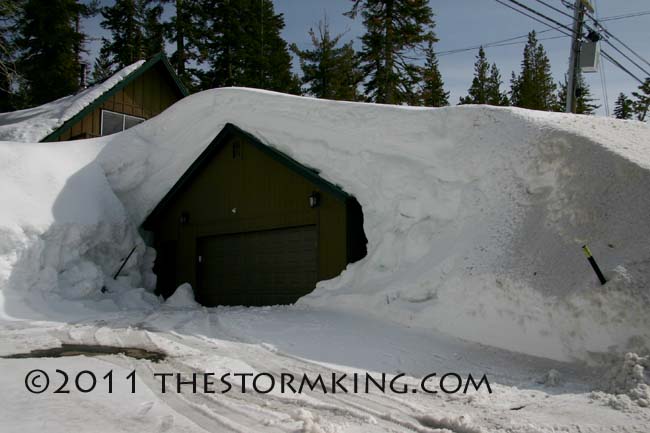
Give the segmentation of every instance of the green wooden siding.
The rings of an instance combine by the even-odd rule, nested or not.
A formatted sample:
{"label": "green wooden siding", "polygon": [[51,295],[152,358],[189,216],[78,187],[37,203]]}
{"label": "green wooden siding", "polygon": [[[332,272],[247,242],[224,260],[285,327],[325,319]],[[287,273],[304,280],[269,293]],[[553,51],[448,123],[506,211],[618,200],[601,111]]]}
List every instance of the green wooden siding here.
{"label": "green wooden siding", "polygon": [[[154,230],[156,248],[160,252],[163,245],[176,245],[174,257],[161,259],[167,263],[171,260],[176,263],[174,282],[160,281],[169,291],[182,282],[188,282],[197,289],[198,257],[199,240],[222,235],[313,226],[317,234],[317,281],[338,276],[348,262],[348,241],[346,200],[334,195],[262,150],[256,145],[239,135],[233,135],[193,176],[189,181],[184,183],[149,225]],[[308,197],[314,191],[320,192],[321,202],[317,208],[309,208]],[[187,224],[179,223],[183,214],[190,218]],[[307,287],[307,293],[315,287]]]}
{"label": "green wooden siding", "polygon": [[148,119],[153,117],[160,113],[177,101],[181,99],[183,96],[162,63],[159,63],[136,78],[122,89],[118,91],[104,102],[66,130],[57,139],[63,141],[78,138],[87,138],[100,136],[101,128],[101,110],[103,109]]}

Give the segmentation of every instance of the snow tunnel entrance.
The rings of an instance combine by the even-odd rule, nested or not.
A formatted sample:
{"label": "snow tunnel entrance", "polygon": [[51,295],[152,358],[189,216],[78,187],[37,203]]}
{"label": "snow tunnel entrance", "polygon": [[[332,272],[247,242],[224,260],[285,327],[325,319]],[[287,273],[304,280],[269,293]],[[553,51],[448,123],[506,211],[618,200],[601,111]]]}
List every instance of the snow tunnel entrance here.
{"label": "snow tunnel entrance", "polygon": [[196,300],[205,306],[226,305],[241,305],[252,306],[290,304],[313,290],[317,282],[337,277],[348,264],[365,257],[367,240],[363,228],[363,211],[355,197],[319,176],[317,171],[260,142],[256,138],[233,125],[227,125],[187,171],[144,222],[144,229],[153,232],[154,246],[158,254],[154,270],[158,278],[157,293],[168,298],[181,283],[188,283],[192,286]]}

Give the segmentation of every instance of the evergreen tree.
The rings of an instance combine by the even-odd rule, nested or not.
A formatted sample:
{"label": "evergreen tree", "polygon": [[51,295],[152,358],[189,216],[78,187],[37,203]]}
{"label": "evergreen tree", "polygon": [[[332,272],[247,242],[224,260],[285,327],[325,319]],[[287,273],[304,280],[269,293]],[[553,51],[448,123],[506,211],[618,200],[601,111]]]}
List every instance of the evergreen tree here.
{"label": "evergreen tree", "polygon": [[112,6],[106,6],[101,9],[102,20],[100,25],[111,33],[110,39],[104,38],[102,48],[105,54],[117,68],[125,67],[139,60],[147,59],[163,50],[164,44],[164,28],[160,20],[163,9],[160,0],[116,0]]}
{"label": "evergreen tree", "polygon": [[282,14],[276,14],[271,0],[207,0],[200,5],[202,28],[206,29],[204,36],[199,42],[200,60],[208,69],[200,75],[202,88],[229,86],[245,86],[291,93],[300,93],[300,84],[298,79],[291,71],[291,57],[286,43],[279,34],[284,27],[284,19]]}
{"label": "evergreen tree", "polygon": [[460,97],[460,104],[483,104],[500,106],[501,105],[508,105],[508,98],[500,89],[502,82],[499,70],[495,62],[490,66],[483,48],[481,47],[477,56],[474,68],[474,76],[471,87],[468,90],[469,95],[465,97]]}
{"label": "evergreen tree", "polygon": [[614,114],[617,119],[632,119],[634,114],[634,105],[633,101],[621,92],[618,97],[615,103]]}
{"label": "evergreen tree", "polygon": [[[595,99],[591,97],[591,91],[582,74],[579,74],[576,89],[576,114],[583,114],[592,115],[601,106],[594,103]],[[566,109],[567,93],[568,81],[566,75],[564,82],[559,83],[558,98],[557,106],[556,106],[555,111],[564,112]]]}
{"label": "evergreen tree", "polygon": [[634,110],[638,120],[645,121],[650,105],[650,78],[646,78],[643,84],[639,86],[639,92],[631,92],[635,99],[634,104]]}
{"label": "evergreen tree", "polygon": [[109,56],[105,49],[101,49],[99,55],[95,60],[93,68],[92,77],[92,83],[98,83],[103,81],[110,77],[115,71],[113,65]]}
{"label": "evergreen tree", "polygon": [[487,105],[506,106],[510,105],[508,97],[506,92],[501,92],[501,84],[503,84],[500,72],[496,64],[497,63],[493,63],[490,69],[490,74],[487,81]]}
{"label": "evergreen tree", "polygon": [[199,57],[198,49],[199,41],[203,36],[203,30],[201,19],[201,0],[163,0],[166,2],[172,1],[175,6],[175,13],[168,22],[164,23],[165,35],[167,40],[175,45],[175,49],[170,58],[170,62],[174,67],[177,74],[186,86],[191,89],[196,88],[198,84],[197,70],[189,65],[198,61]]}
{"label": "evergreen tree", "polygon": [[164,26],[161,21],[161,17],[163,12],[163,7],[160,1],[150,0],[142,5],[140,11],[142,15],[143,51],[144,58],[147,59],[159,53],[164,52],[164,42],[165,38],[164,31]]}
{"label": "evergreen tree", "polygon": [[362,68],[364,75],[368,78],[365,84],[365,91],[367,99],[374,102],[392,104],[417,103],[418,95],[417,88],[422,78],[422,68],[413,62],[414,53],[424,50],[429,42],[435,42],[433,13],[427,0],[354,0],[354,5],[347,15],[354,19],[360,13],[366,30],[361,39],[362,43],[361,59],[363,63]]}
{"label": "evergreen tree", "polygon": [[307,93],[318,98],[353,101],[358,99],[358,87],[363,78],[354,49],[351,42],[338,47],[343,34],[332,37],[330,33],[327,18],[319,23],[318,34],[311,28],[309,34],[314,49],[308,50],[300,50],[295,43],[291,45],[291,50],[298,56],[303,76],[301,80],[303,85],[307,86]]}
{"label": "evergreen tree", "polygon": [[0,0],[0,112],[11,111],[17,109],[16,104],[16,94],[19,78],[16,66],[16,59],[18,54],[15,40],[16,36],[15,32],[16,18],[20,13],[23,4],[23,0]]}
{"label": "evergreen tree", "polygon": [[548,111],[554,110],[557,106],[557,98],[556,93],[557,87],[552,77],[550,63],[545,51],[543,45],[539,44],[535,32],[533,31],[528,34],[528,40],[524,50],[521,72],[518,76],[513,75],[511,82],[511,101],[512,105],[525,108]]}
{"label": "evergreen tree", "polygon": [[481,47],[479,50],[474,67],[474,76],[471,87],[468,90],[469,95],[465,97],[460,97],[460,104],[488,104],[488,82],[490,66],[487,60],[484,49]]}
{"label": "evergreen tree", "polygon": [[440,107],[449,105],[449,92],[444,91],[444,83],[438,65],[438,61],[433,46],[433,42],[430,41],[426,50],[426,60],[422,75],[422,89],[420,95],[422,105],[432,107]]}
{"label": "evergreen tree", "polygon": [[28,104],[37,105],[74,93],[79,89],[79,76],[81,69],[79,53],[85,37],[76,27],[77,19],[83,11],[83,6],[75,0],[27,0],[17,23],[18,34],[17,44],[21,51],[18,61],[18,67],[25,81],[25,92]]}

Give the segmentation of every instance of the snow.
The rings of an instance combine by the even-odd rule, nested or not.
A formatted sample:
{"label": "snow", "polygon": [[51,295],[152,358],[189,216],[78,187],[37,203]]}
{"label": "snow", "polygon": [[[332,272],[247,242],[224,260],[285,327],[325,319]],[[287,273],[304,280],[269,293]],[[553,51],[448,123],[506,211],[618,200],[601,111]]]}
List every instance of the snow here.
{"label": "snow", "polygon": [[107,91],[111,89],[126,77],[142,65],[145,61],[138,61],[122,69],[104,81],[79,92],[36,107],[12,112],[0,113],[0,140],[7,141],[32,142],[39,142],[65,123]]}
{"label": "snow", "polygon": [[184,283],[178,287],[170,297],[166,299],[165,306],[173,308],[197,308],[201,306],[195,299],[193,290],[190,284]]}
{"label": "snow", "polygon": [[[119,356],[81,357],[16,360],[0,358],[0,368],[9,374],[0,375],[0,430],[5,431],[37,432],[45,426],[56,431],[136,431],[283,432],[473,432],[551,433],[560,432],[645,432],[650,421],[650,410],[633,403],[614,409],[610,400],[625,401],[625,396],[592,391],[606,370],[516,354],[414,329],[358,314],[317,310],[306,307],[270,307],[262,308],[223,308],[131,313],[68,325],[54,322],[12,322],[3,326],[0,355],[25,352],[34,348],[53,347],[63,343],[133,346],[166,352],[168,359],[158,363]],[[364,372],[405,373],[404,383],[415,384],[430,372],[487,374],[493,391],[433,395],[380,393],[336,394],[311,391],[299,394],[273,392],[268,394],[230,392],[211,394],[169,391],[163,394],[153,373],[171,372],[262,373],[322,374]],[[29,394],[24,390],[23,377],[35,367],[48,372],[56,385],[55,368],[69,372],[72,378],[81,368],[93,371],[98,377],[113,368],[115,378],[113,395],[106,394],[104,382],[98,380],[98,391],[85,394],[72,391],[69,395]],[[554,388],[536,383],[541,372],[556,369],[566,380]],[[132,394],[123,378],[135,368],[137,374],[136,395]]]}
{"label": "snow", "polygon": [[[648,392],[650,235],[646,219],[650,212],[650,127],[637,122],[479,106],[427,109],[317,100],[248,89],[229,88],[203,92],[181,100],[160,115],[119,134],[90,140],[55,143],[0,142],[0,351],[7,354],[69,342],[153,348],[167,352],[170,358],[159,365],[112,356],[70,360],[70,368],[100,367],[101,361],[138,369],[138,377],[150,391],[125,404],[123,394],[93,402],[80,395],[65,401],[23,395],[10,405],[0,400],[0,420],[11,419],[11,412],[30,405],[48,413],[66,412],[62,431],[77,428],[101,403],[110,407],[107,417],[137,419],[138,407],[159,408],[147,422],[160,430],[201,431],[421,431],[458,432],[645,431],[650,419]],[[151,271],[155,252],[146,246],[138,226],[223,127],[230,122],[308,166],[356,197],[363,208],[369,255],[290,307],[207,309],[196,305],[188,284],[164,303],[151,292],[156,280]],[[382,371],[405,374],[414,381],[433,370],[492,374],[497,392],[433,397],[425,395],[269,395],[163,396],[150,377],[150,371],[269,371],[277,375],[283,372]],[[56,368],[60,360],[2,361],[3,400],[22,392],[22,378],[31,364]],[[12,132],[14,140],[30,138],[46,121],[35,115]],[[600,286],[580,248],[588,243],[609,282]],[[36,431],[36,425],[14,419],[0,422],[1,431]],[[99,425],[101,430],[142,431],[142,424],[135,423]],[[137,248],[116,279],[112,278],[133,247]]]}
{"label": "snow", "polygon": [[[364,228],[369,240],[368,258],[349,267],[338,279],[320,283],[316,291],[299,302],[314,306],[361,310],[414,326],[445,331],[470,340],[557,359],[586,358],[589,352],[647,350],[650,333],[647,283],[649,247],[646,218],[650,211],[650,200],[644,192],[650,179],[649,127],[643,123],[480,106],[428,109],[326,101],[241,89],[231,88],[202,92],[176,104],[160,116],[130,132],[109,139],[98,159],[113,189],[137,224],[141,222],[227,122],[233,123],[304,164],[319,169],[323,177],[341,186],[359,200],[365,216]],[[601,288],[580,249],[588,243],[611,283]]]}
{"label": "snow", "polygon": [[[94,161],[101,147],[100,142],[91,140],[56,143],[24,143],[0,142],[0,182],[4,186],[0,201],[0,314],[16,317],[50,315],[59,309],[63,317],[67,317],[69,310],[95,315],[98,309],[135,308],[148,306],[157,298],[143,289],[132,290],[133,287],[152,286],[150,266],[155,255],[144,243],[128,216],[122,204],[113,193],[100,166]],[[115,281],[111,278],[128,252],[134,245],[137,252],[125,267],[124,274],[128,277]],[[114,296],[108,298],[100,291],[103,287]],[[67,303],[72,300],[79,305],[75,308]],[[142,275],[139,269],[141,264],[146,264]],[[87,304],[91,310],[83,309],[81,304]]]}

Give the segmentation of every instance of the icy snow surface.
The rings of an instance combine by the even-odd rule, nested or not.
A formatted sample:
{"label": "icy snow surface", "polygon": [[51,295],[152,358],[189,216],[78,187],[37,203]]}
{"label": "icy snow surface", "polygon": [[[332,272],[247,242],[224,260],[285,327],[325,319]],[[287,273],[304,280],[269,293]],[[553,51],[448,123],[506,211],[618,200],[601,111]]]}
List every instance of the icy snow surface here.
{"label": "icy snow surface", "polygon": [[103,82],[83,90],[73,95],[69,95],[37,107],[6,113],[0,113],[0,141],[38,142],[57,129],[104,93],[112,88],[145,62],[139,61],[120,70]]}

